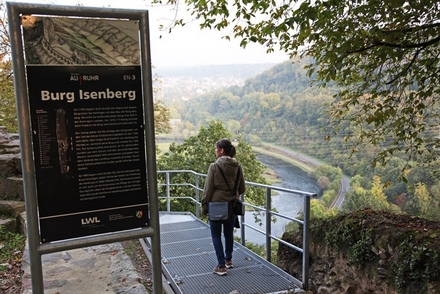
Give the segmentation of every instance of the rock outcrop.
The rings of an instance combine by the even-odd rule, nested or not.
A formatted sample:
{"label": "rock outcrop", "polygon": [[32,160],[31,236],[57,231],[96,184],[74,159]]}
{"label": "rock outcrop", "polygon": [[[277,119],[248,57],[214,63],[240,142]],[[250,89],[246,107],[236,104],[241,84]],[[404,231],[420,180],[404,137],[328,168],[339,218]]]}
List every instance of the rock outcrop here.
{"label": "rock outcrop", "polygon": [[[314,221],[311,227],[309,282],[309,290],[316,294],[359,294],[363,293],[386,294],[400,293],[405,294],[440,294],[440,222],[434,222],[402,214],[398,215],[382,211],[363,210],[335,217],[334,219]],[[278,251],[278,266],[296,277],[302,277],[302,254],[280,243]],[[283,239],[299,246],[302,244],[302,232],[285,232]]]}
{"label": "rock outcrop", "polygon": [[24,202],[20,201],[16,201],[0,200],[0,210],[2,217],[0,215],[0,225],[3,225],[5,227],[6,231],[15,232],[23,234],[26,232],[25,221],[26,217],[25,216],[25,206]]}
{"label": "rock outcrop", "polygon": [[25,210],[23,184],[22,175],[20,149],[18,134],[9,133],[6,128],[0,126],[0,225],[4,226],[7,231],[22,233],[25,233]]}
{"label": "rock outcrop", "polygon": [[23,183],[22,176],[21,161],[19,139],[18,134],[8,133],[6,127],[0,127],[0,199],[3,200],[24,201]]}

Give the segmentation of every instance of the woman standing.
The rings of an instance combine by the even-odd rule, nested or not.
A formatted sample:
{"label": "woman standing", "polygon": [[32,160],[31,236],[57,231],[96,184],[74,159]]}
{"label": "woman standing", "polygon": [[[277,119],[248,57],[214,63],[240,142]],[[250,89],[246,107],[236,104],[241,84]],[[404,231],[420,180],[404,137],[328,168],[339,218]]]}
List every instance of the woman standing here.
{"label": "woman standing", "polygon": [[[228,202],[232,200],[231,189],[237,186],[236,197],[245,192],[245,182],[242,170],[240,166],[234,157],[236,152],[235,148],[229,139],[222,139],[217,142],[215,151],[217,159],[215,163],[211,163],[209,167],[203,193],[202,204],[202,213],[208,216],[208,202]],[[217,258],[218,263],[213,272],[219,275],[223,275],[227,274],[226,268],[233,268],[232,260],[233,244],[233,234],[234,226],[237,216],[232,214],[227,220],[221,221],[209,221],[212,239]],[[222,228],[226,245],[223,247],[221,236]],[[240,173],[237,178],[238,171]]]}

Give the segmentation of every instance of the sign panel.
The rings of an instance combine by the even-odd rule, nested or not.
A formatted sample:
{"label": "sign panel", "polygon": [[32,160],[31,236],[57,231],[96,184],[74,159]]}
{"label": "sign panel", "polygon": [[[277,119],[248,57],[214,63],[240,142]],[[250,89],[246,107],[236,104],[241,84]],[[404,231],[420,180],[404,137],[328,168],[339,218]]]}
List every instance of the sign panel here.
{"label": "sign panel", "polygon": [[93,19],[43,18],[33,19],[27,26],[24,19],[27,64],[26,68],[33,137],[41,242],[48,242],[148,226],[148,203],[146,177],[142,83],[141,68],[139,64],[139,46],[122,27],[127,25],[124,21],[104,21]]}

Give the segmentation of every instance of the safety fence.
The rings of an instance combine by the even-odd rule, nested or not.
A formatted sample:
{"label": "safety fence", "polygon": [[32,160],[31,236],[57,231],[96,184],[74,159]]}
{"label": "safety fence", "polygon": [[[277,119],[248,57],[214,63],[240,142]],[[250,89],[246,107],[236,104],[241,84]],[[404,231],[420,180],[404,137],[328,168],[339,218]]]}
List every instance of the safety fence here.
{"label": "safety fence", "polygon": [[[297,278],[295,282],[303,289],[308,289],[309,263],[309,238],[310,216],[310,200],[318,196],[314,193],[289,189],[246,181],[246,188],[259,189],[263,189],[265,196],[265,206],[258,206],[244,201],[246,195],[240,195],[248,212],[254,211],[265,217],[265,224],[264,229],[258,228],[254,225],[245,222],[244,216],[239,216],[241,225],[240,228],[240,242],[244,247],[246,244],[245,227],[249,228],[265,236],[266,260],[271,261],[272,239],[302,254],[302,275],[301,280]],[[183,206],[179,203],[183,200],[187,201],[191,204],[184,206],[185,208],[192,207],[194,211],[190,211],[198,218],[201,218],[200,212],[203,187],[206,175],[189,170],[164,170],[166,171],[157,171],[159,198],[164,203],[160,205],[160,210],[168,212],[179,211]],[[288,193],[303,198],[302,219],[290,216],[276,212],[271,206],[271,199],[273,191]],[[302,226],[303,238],[302,245],[298,246],[285,241],[272,234],[272,229],[273,217],[284,219],[298,224]]]}

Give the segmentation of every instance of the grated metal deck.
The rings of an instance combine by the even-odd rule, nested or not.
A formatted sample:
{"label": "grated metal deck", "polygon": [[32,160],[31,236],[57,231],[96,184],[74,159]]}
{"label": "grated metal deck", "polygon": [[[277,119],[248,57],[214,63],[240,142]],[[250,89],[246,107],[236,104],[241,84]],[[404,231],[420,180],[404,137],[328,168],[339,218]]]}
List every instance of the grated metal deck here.
{"label": "grated metal deck", "polygon": [[294,282],[294,278],[240,244],[235,241],[233,256],[234,268],[228,269],[227,275],[223,276],[214,275],[212,271],[217,262],[210,234],[209,226],[192,215],[163,214],[160,218],[162,265],[162,269],[175,293],[196,294],[207,294],[250,293],[254,294],[273,293],[297,293],[302,292]]}

